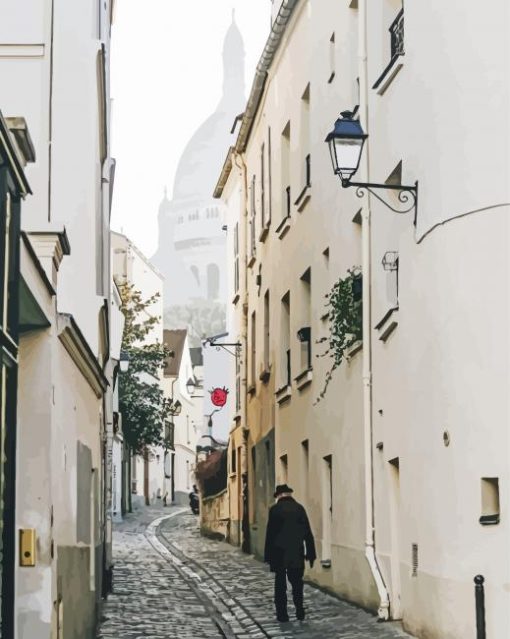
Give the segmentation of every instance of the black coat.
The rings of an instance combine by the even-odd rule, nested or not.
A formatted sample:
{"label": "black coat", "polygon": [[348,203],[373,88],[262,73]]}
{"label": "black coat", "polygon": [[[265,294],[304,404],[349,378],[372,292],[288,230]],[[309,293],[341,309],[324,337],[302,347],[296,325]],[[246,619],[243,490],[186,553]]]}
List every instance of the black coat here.
{"label": "black coat", "polygon": [[[270,564],[271,570],[281,567],[290,568],[304,568],[304,559],[315,561],[316,553],[314,540],[305,508],[291,497],[283,497],[274,505],[270,509],[266,533],[265,552],[264,561]],[[306,556],[304,547],[306,544]]]}

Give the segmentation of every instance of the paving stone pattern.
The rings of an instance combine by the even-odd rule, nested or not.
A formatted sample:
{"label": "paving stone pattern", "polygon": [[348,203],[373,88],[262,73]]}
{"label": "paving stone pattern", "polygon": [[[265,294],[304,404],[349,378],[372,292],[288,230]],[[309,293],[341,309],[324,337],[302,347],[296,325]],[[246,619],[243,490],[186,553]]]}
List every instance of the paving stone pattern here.
{"label": "paving stone pattern", "polygon": [[[305,587],[306,622],[293,621],[292,599],[289,591],[289,623],[281,624],[275,621],[273,601],[273,576],[264,565],[228,544],[202,538],[198,532],[198,518],[187,511],[183,513],[171,508],[149,508],[130,515],[114,531],[114,592],[105,604],[98,639],[249,639],[291,639],[295,637],[314,639],[394,639],[410,638],[395,624],[379,624],[372,615],[310,586]],[[172,515],[161,523],[155,536],[148,527],[153,520],[166,515]]]}

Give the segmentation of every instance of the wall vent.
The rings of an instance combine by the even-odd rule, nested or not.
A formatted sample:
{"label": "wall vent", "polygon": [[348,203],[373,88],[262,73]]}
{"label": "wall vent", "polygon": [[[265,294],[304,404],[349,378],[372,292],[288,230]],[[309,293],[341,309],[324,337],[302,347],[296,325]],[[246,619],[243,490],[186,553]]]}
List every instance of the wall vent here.
{"label": "wall vent", "polygon": [[417,577],[418,575],[418,544],[413,543],[412,546],[412,571],[411,576],[413,577]]}

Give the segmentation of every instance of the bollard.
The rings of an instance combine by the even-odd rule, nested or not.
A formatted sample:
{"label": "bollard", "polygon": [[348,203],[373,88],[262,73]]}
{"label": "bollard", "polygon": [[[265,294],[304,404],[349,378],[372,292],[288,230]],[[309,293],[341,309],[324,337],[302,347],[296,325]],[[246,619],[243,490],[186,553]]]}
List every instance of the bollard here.
{"label": "bollard", "polygon": [[475,586],[476,619],[477,636],[476,634],[476,639],[486,639],[485,609],[484,578],[482,575],[478,575],[474,578]]}

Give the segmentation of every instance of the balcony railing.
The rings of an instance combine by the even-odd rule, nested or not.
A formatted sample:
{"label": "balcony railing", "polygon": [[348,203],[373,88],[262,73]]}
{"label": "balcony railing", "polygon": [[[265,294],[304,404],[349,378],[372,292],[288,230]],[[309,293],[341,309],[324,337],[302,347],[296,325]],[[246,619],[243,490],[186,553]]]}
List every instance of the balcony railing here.
{"label": "balcony railing", "polygon": [[404,8],[399,13],[389,29],[391,37],[391,59],[405,54],[404,45]]}

